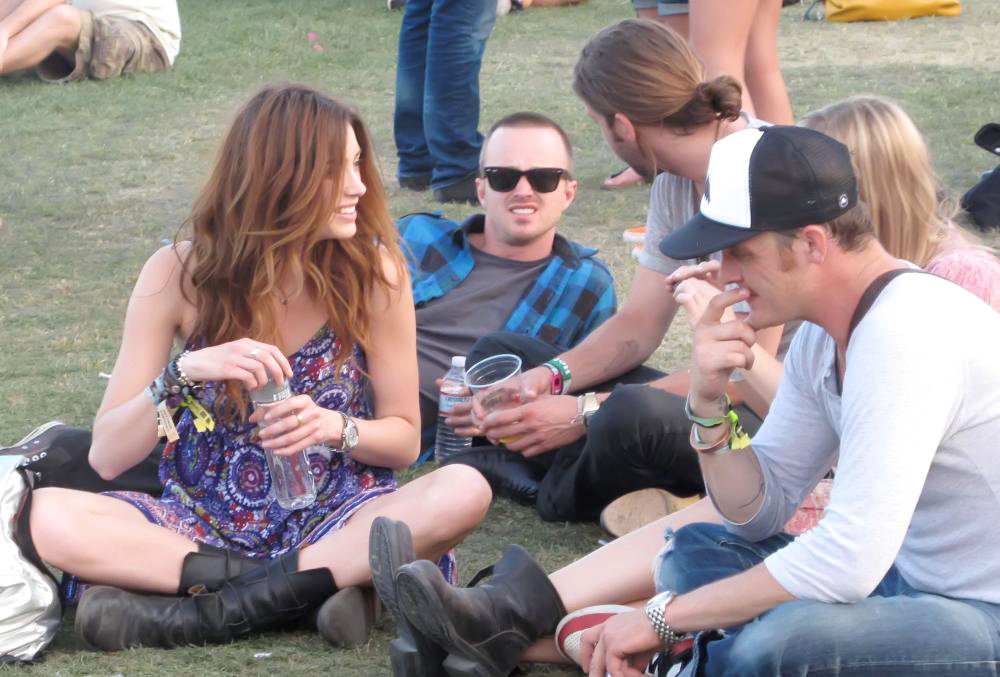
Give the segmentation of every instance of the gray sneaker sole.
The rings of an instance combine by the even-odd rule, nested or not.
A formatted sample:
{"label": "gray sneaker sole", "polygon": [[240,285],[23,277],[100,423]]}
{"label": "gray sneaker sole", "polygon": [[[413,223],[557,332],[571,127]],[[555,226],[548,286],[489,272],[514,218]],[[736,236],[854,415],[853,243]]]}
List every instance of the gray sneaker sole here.
{"label": "gray sneaker sole", "polygon": [[445,657],[444,651],[410,624],[400,609],[396,592],[395,575],[399,567],[413,561],[415,557],[411,534],[405,524],[383,517],[378,517],[373,522],[370,534],[369,559],[374,589],[394,619],[399,637],[390,642],[390,656],[393,668],[393,674],[397,677],[440,677],[444,675],[441,664]]}

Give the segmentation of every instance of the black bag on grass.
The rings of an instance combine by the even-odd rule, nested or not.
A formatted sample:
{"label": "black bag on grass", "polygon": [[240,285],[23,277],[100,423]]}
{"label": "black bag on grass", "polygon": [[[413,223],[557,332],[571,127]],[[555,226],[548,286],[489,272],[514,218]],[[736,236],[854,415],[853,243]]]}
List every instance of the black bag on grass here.
{"label": "black bag on grass", "polygon": [[1000,165],[963,195],[961,205],[970,215],[980,229],[985,230],[1000,228]]}

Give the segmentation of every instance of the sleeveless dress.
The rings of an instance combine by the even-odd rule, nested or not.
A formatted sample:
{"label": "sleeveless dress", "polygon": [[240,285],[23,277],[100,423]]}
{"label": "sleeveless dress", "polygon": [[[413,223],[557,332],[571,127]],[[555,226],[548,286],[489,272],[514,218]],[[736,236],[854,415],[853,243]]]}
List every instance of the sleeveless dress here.
{"label": "sleeveless dress", "polygon": [[[254,557],[271,558],[313,543],[341,528],[355,512],[369,501],[397,489],[392,470],[366,465],[327,448],[311,447],[309,459],[316,486],[316,500],[311,506],[291,512],[281,507],[270,494],[271,480],[263,449],[253,441],[257,425],[236,420],[225,422],[217,419],[214,431],[197,433],[190,411],[185,410],[177,425],[179,440],[166,446],[158,470],[164,489],[159,499],[139,492],[117,491],[104,494],[133,504],[152,523],[194,540]],[[320,407],[342,411],[358,419],[371,419],[373,414],[363,354],[358,346],[338,370],[334,364],[343,347],[330,328],[324,328],[288,359],[294,373],[289,383],[294,394],[310,394]],[[199,398],[208,410],[221,392],[221,383],[207,382]],[[453,553],[448,553],[438,562],[447,580],[454,584],[458,579]],[[79,595],[77,580],[63,592],[68,601]],[[189,340],[190,350],[199,347]]]}

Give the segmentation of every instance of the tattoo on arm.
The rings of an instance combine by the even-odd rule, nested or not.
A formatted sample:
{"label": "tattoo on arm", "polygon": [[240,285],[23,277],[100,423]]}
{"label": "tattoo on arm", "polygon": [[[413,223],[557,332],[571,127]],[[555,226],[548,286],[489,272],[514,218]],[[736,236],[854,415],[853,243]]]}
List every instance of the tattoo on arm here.
{"label": "tattoo on arm", "polygon": [[622,370],[631,367],[631,362],[638,348],[638,342],[633,339],[628,339],[618,344],[614,355],[606,364],[604,370],[604,375],[610,378],[621,374]]}

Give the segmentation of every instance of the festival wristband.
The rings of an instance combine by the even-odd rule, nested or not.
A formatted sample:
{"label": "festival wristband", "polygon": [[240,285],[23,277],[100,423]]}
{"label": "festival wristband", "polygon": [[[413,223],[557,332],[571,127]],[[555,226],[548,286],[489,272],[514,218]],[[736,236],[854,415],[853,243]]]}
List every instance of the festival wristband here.
{"label": "festival wristband", "polygon": [[569,392],[572,378],[570,369],[567,363],[563,360],[559,358],[552,358],[545,363],[546,366],[554,367],[559,373],[561,377],[561,386],[558,393],[553,390],[553,394],[561,394]]}
{"label": "festival wristband", "polygon": [[562,375],[558,368],[551,364],[547,363],[543,363],[543,367],[547,368],[551,374],[550,393],[554,395],[560,395],[563,391],[563,382]]}
{"label": "festival wristband", "polygon": [[684,409],[686,417],[692,422],[706,428],[714,428],[728,421],[728,412],[732,411],[731,401],[727,393],[721,400],[724,409],[727,413],[717,417],[701,417],[694,414],[690,405],[690,392],[685,400],[685,405]]}
{"label": "festival wristband", "polygon": [[213,431],[215,427],[215,421],[208,411],[192,394],[188,394],[179,406],[188,408],[192,415],[194,425],[197,432]]}

